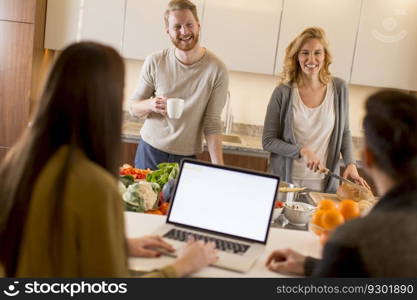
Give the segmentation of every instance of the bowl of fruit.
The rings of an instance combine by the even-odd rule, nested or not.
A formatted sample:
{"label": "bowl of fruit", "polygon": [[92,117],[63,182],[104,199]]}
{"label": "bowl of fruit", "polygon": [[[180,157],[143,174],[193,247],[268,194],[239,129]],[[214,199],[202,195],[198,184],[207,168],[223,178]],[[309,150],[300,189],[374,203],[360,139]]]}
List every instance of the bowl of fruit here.
{"label": "bowl of fruit", "polygon": [[346,199],[339,202],[338,203],[332,200],[328,199],[324,199],[319,202],[316,210],[314,212],[309,223],[309,231],[313,233],[319,237],[322,244],[326,242],[330,233],[345,222],[352,219],[359,217],[361,213],[360,208],[357,202],[352,200]]}

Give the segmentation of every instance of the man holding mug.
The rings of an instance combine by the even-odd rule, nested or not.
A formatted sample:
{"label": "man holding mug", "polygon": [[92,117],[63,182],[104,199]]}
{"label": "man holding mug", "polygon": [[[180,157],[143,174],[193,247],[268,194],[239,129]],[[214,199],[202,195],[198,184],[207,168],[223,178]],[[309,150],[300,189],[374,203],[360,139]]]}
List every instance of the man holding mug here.
{"label": "man holding mug", "polygon": [[[166,31],[173,43],[174,47],[155,53],[147,57],[142,68],[137,89],[130,101],[129,109],[131,114],[138,117],[147,117],[141,131],[141,140],[138,147],[135,160],[135,167],[155,169],[157,164],[163,162],[178,162],[185,157],[193,157],[197,154],[202,152],[202,141],[204,133],[212,163],[223,164],[222,141],[221,132],[222,132],[220,116],[226,100],[229,80],[227,68],[213,53],[199,45],[200,24],[195,4],[187,0],[171,0],[164,15]],[[167,114],[167,99],[172,106],[170,98],[179,98],[184,100],[182,107],[182,113],[176,113],[176,118],[170,118]]]}

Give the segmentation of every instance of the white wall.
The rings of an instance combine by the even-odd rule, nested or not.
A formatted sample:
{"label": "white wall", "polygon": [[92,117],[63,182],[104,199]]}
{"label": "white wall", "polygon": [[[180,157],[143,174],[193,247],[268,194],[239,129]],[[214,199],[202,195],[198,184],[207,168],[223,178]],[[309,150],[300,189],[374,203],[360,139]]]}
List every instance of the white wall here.
{"label": "white wall", "polygon": [[[250,73],[238,72],[230,72],[230,88],[232,111],[234,118],[234,122],[255,125],[263,125],[266,109],[272,92],[277,84],[277,76],[262,75]],[[350,125],[353,136],[362,136],[361,124],[364,113],[364,104],[366,97],[378,90],[377,88],[355,85],[349,85],[350,97]],[[137,83],[138,78],[143,62],[136,60],[125,60],[126,64],[125,101],[125,109],[128,98],[132,95]]]}

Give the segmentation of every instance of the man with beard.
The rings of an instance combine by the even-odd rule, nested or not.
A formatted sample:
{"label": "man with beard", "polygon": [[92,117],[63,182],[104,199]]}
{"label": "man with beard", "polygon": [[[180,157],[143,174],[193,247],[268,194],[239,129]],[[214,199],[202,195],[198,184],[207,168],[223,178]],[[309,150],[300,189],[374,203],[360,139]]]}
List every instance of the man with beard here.
{"label": "man with beard", "polygon": [[[132,115],[139,117],[147,117],[141,130],[141,140],[138,147],[135,160],[135,166],[142,169],[146,168],[155,169],[157,164],[163,162],[180,162],[183,157],[193,157],[197,154],[202,152],[202,141],[204,133],[212,163],[223,164],[223,160],[220,116],[227,97],[228,85],[228,73],[226,67],[213,53],[199,45],[200,24],[195,4],[187,0],[171,0],[164,16],[166,31],[174,46],[151,55],[147,57],[142,68],[137,88],[130,102],[129,110]],[[167,117],[167,98],[180,98],[185,100],[183,115],[178,119],[171,119]]]}

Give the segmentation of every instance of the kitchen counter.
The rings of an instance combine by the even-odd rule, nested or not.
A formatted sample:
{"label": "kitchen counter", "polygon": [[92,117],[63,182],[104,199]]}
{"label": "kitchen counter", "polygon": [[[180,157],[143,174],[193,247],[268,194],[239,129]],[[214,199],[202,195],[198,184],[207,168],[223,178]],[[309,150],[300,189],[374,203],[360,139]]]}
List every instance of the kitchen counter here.
{"label": "kitchen counter", "polygon": [[[192,277],[199,277],[197,278],[210,277],[229,278],[233,277],[238,278],[246,277],[250,278],[259,277],[265,277],[269,278],[274,277],[298,277],[293,275],[275,273],[269,270],[265,266],[265,262],[270,253],[275,249],[291,248],[305,255],[316,257],[321,257],[322,248],[317,237],[310,232],[306,231],[271,228],[270,230],[265,252],[261,255],[250,270],[245,273],[240,273],[210,266],[203,269],[198,272],[193,274]],[[155,215],[132,212],[125,212],[125,224],[126,236],[130,238],[152,234],[156,230],[166,222],[166,216]],[[147,258],[129,257],[129,266],[131,270],[151,270],[159,268],[172,263],[174,259],[164,255],[158,258]]]}
{"label": "kitchen counter", "polygon": [[[257,129],[256,135],[241,134],[242,130],[237,133],[233,131],[231,135],[240,137],[241,143],[226,142],[225,140],[223,143],[223,149],[224,153],[236,154],[268,158],[270,153],[262,149],[262,138]],[[122,138],[124,142],[131,143],[138,143],[140,140],[140,128],[142,127],[142,123],[131,119],[126,119],[123,124],[122,131]],[[358,166],[361,167],[361,150],[363,146],[363,137],[353,137],[353,153],[354,157],[357,162]],[[204,141],[205,150],[207,150],[205,142]]]}
{"label": "kitchen counter", "polygon": [[[252,136],[232,133],[231,135],[240,137],[241,143],[223,142],[223,149],[224,153],[241,154],[241,155],[258,156],[268,158],[270,154],[262,149],[262,142],[260,136]],[[140,129],[143,125],[141,123],[133,121],[125,121],[122,128],[122,138],[124,142],[131,143],[138,143],[140,140]],[[206,146],[205,141],[204,144]]]}

